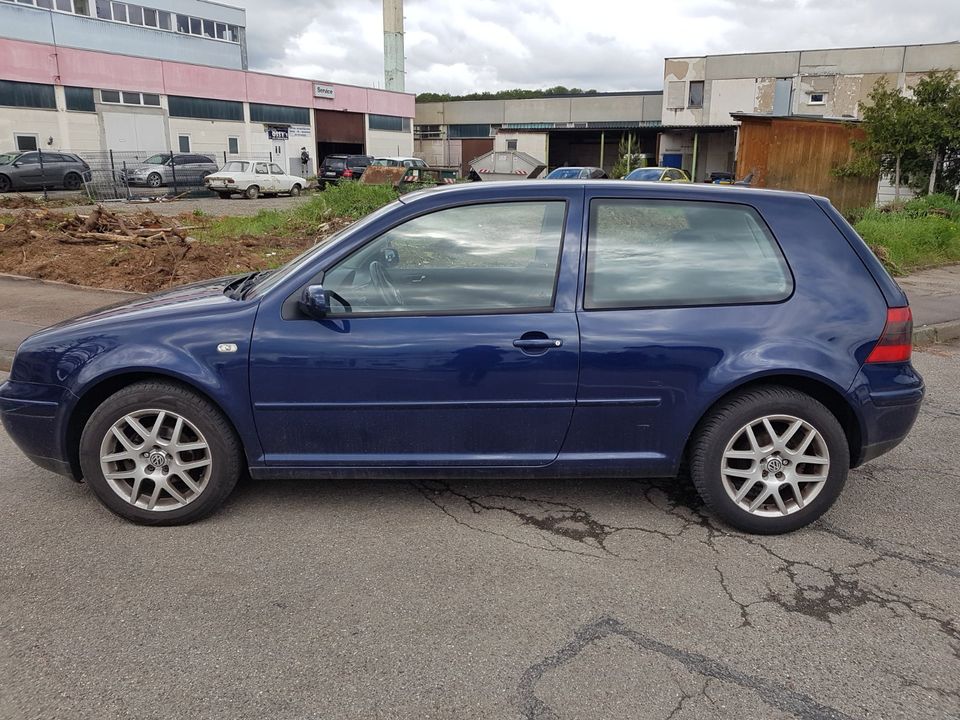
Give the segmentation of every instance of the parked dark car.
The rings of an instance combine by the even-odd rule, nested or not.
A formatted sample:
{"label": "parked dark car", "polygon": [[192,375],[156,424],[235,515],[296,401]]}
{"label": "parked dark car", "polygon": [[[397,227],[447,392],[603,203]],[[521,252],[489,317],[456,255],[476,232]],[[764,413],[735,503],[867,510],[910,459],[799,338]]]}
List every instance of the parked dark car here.
{"label": "parked dark car", "polygon": [[91,170],[88,164],[78,156],[70,153],[42,151],[42,165],[40,152],[34,151],[0,154],[0,192],[18,190],[63,188],[69,190],[79,190],[84,182],[91,181]]}
{"label": "parked dark car", "polygon": [[206,177],[218,171],[219,167],[214,159],[206,155],[187,153],[160,153],[149,157],[141,163],[127,169],[126,178],[128,184],[157,188],[168,185],[191,186],[202,186]]}
{"label": "parked dark car", "polygon": [[0,395],[0,416],[12,440],[39,466],[85,480],[110,510],[137,523],[176,524],[201,518],[223,502],[244,470],[255,478],[666,477],[686,466],[709,509],[733,526],[757,533],[784,533],[812,522],[835,502],[850,470],[900,444],[912,427],[924,395],[924,383],[911,364],[911,314],[905,295],[843,217],[823,197],[741,188],[650,183],[545,181],[469,184],[407,195],[276,270],[201,282],[91,313],[33,335],[20,346]]}
{"label": "parked dark car", "polygon": [[553,180],[597,179],[605,179],[608,177],[603,169],[595,167],[560,167],[550,172],[544,179]]}
{"label": "parked dark car", "polygon": [[343,179],[359,179],[365,170],[374,160],[373,156],[363,155],[334,154],[326,156],[323,160],[317,177],[321,188],[327,183]]}

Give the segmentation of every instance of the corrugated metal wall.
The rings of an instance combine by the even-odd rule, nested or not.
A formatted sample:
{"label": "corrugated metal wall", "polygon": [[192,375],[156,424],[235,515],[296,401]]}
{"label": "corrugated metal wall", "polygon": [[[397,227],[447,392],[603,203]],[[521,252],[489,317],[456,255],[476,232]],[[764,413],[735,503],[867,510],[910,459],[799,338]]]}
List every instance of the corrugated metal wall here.
{"label": "corrugated metal wall", "polygon": [[738,180],[753,172],[753,186],[805,192],[828,197],[836,207],[843,210],[874,205],[877,188],[876,178],[837,178],[830,171],[852,160],[851,139],[863,136],[860,129],[841,122],[814,121],[796,118],[762,118],[742,117],[737,158],[737,174]]}

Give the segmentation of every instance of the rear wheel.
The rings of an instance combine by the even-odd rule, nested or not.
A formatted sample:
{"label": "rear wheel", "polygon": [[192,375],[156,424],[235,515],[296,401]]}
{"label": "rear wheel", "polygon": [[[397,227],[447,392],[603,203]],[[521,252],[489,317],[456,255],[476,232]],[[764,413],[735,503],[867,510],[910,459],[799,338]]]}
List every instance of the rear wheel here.
{"label": "rear wheel", "polygon": [[260,194],[260,190],[258,186],[252,185],[246,189],[245,193],[245,197],[249,199],[257,199]]}
{"label": "rear wheel", "polygon": [[235,486],[242,467],[242,450],[232,427],[220,411],[200,396],[176,384],[158,381],[134,384],[113,394],[94,411],[83,430],[80,445],[80,460],[84,478],[104,505],[113,512],[136,523],[154,525],[172,525],[192,522],[210,513],[223,502]]}
{"label": "rear wheel", "polygon": [[695,434],[690,451],[690,473],[697,490],[711,511],[731,525],[747,532],[769,534],[789,532],[813,522],[829,509],[842,490],[849,469],[849,448],[841,425],[828,409],[810,396],[785,387],[769,386],[749,391],[728,400],[703,421]]}
{"label": "rear wheel", "polygon": [[80,175],[71,171],[65,175],[63,183],[66,190],[78,190],[82,184],[82,179]]}

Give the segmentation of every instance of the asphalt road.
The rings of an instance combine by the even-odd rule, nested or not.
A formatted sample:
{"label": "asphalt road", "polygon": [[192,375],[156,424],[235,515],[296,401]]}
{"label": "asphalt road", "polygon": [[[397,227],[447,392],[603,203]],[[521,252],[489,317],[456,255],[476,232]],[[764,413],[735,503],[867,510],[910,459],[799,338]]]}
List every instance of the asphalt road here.
{"label": "asphalt road", "polygon": [[928,349],[915,357],[930,391],[916,431],[899,450],[854,473],[837,506],[817,525],[786,537],[762,538],[739,535],[709,521],[689,487],[660,482],[246,482],[222,512],[194,526],[161,530],[131,526],[102,510],[88,490],[34,468],[0,435],[0,718],[158,718],[292,720],[347,718],[953,718],[960,717],[960,475],[956,454],[960,445],[960,347]]}

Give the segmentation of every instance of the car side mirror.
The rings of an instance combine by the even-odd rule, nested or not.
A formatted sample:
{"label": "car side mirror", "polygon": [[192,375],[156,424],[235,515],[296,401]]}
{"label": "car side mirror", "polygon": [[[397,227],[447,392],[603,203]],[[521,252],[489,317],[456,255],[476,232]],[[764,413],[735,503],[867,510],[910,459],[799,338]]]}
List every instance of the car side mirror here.
{"label": "car side mirror", "polygon": [[323,319],[330,311],[330,301],[327,293],[321,285],[309,285],[302,290],[298,303],[299,309],[308,316],[317,319]]}
{"label": "car side mirror", "polygon": [[16,161],[13,163],[13,167],[17,167],[18,168],[22,166],[22,162],[18,161]]}

